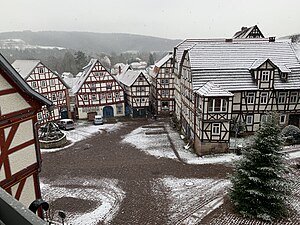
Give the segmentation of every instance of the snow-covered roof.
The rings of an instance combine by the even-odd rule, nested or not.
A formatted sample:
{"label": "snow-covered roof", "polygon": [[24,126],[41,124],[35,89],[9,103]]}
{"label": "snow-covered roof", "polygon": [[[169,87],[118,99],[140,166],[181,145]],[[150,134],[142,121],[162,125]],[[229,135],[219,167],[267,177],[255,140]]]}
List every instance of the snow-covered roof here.
{"label": "snow-covered roof", "polygon": [[173,53],[171,52],[170,52],[161,59],[157,62],[156,61],[155,66],[160,68],[162,66],[170,59],[173,57]]}
{"label": "snow-covered roof", "polygon": [[40,62],[40,60],[15,60],[12,65],[23,78],[24,79],[26,80],[31,73]]}
{"label": "snow-covered roof", "polygon": [[227,96],[229,97],[234,95],[230,92],[221,88],[213,82],[208,82],[206,83],[195,92],[201,96],[211,97],[222,96]]}
{"label": "snow-covered roof", "polygon": [[119,81],[126,86],[130,87],[136,80],[139,76],[141,73],[146,79],[145,73],[146,75],[146,71],[144,70],[127,70],[126,72],[122,73],[121,74],[117,76],[118,81]]}
{"label": "snow-covered roof", "polygon": [[80,76],[76,75],[78,78],[70,91],[74,94],[78,92],[81,87],[82,86],[89,75],[91,71],[97,62],[101,63],[100,62],[98,59],[91,59],[89,63],[84,67],[83,66],[83,71]]}
{"label": "snow-covered roof", "polygon": [[32,89],[24,80],[20,75],[7,60],[3,57],[1,53],[0,54],[0,66],[3,70],[7,72],[10,77],[20,89],[31,96],[35,99],[44,104],[48,106],[51,106],[53,103],[49,100]]}
{"label": "snow-covered roof", "polygon": [[253,81],[249,69],[258,60],[262,61],[268,58],[274,60],[275,64],[285,71],[291,71],[288,80],[285,82],[281,81],[279,77],[275,77],[274,87],[278,89],[288,89],[299,88],[300,84],[300,64],[290,43],[284,42],[276,42],[254,41],[255,40],[247,42],[205,42],[195,44],[188,52],[189,52],[190,61],[192,73],[193,89],[196,91],[208,81],[212,81],[220,87],[229,91],[240,90],[257,90],[257,85]]}
{"label": "snow-covered roof", "polygon": [[248,27],[243,27],[240,31],[236,32],[234,36],[232,37],[235,38],[247,38],[250,33],[256,28],[258,30],[259,30],[259,31],[262,36],[263,37],[264,37],[262,33],[261,32],[257,26],[258,25],[255,25],[250,27],[246,28]]}
{"label": "snow-covered roof", "polygon": [[277,60],[265,58],[266,59],[262,58],[261,58],[254,61],[254,62],[249,68],[249,70],[253,69],[257,69],[258,68],[264,63],[269,60],[270,61],[282,72],[286,73],[290,73],[292,71],[286,67],[287,66],[281,64],[277,62],[275,61]]}

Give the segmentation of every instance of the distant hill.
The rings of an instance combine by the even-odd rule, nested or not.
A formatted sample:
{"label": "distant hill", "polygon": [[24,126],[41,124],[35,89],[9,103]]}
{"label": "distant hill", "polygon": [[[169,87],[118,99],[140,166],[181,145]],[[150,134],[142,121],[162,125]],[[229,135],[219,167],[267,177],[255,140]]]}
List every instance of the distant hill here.
{"label": "distant hill", "polygon": [[14,44],[25,46],[25,48],[39,47],[46,48],[51,48],[56,47],[84,51],[90,53],[105,53],[109,54],[113,52],[118,54],[124,52],[163,52],[172,51],[174,46],[178,44],[181,40],[176,40],[147,36],[130,34],[114,33],[103,33],[81,32],[44,31],[39,32],[25,31],[19,31],[17,32],[8,32],[0,33],[0,48],[3,48],[3,44],[13,47]]}
{"label": "distant hill", "polygon": [[296,43],[300,43],[300,34],[292,34],[294,35],[289,35],[282,37],[278,38],[281,39],[289,39],[293,42]]}

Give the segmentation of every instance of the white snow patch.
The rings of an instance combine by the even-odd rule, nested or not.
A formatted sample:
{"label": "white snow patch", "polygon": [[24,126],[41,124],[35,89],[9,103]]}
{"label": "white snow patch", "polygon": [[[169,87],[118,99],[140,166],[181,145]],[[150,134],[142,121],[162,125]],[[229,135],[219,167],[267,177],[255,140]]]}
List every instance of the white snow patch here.
{"label": "white snow patch", "polygon": [[[148,154],[160,158],[162,157],[172,159],[178,160],[172,148],[169,140],[167,134],[156,134],[146,135],[146,132],[152,132],[159,131],[159,128],[139,127],[124,137],[123,138],[123,142],[129,143]],[[180,137],[177,131],[173,130],[169,125],[165,123],[165,130],[167,131],[172,142],[181,159],[188,164],[207,164],[226,163],[230,163],[240,158],[241,157],[234,154],[213,155],[200,157],[188,150],[184,149],[184,147],[186,144]],[[163,125],[161,124],[152,124],[155,125]]]}
{"label": "white snow patch", "polygon": [[169,210],[169,224],[186,224],[188,225],[197,224],[207,215],[211,212],[218,207],[223,204],[223,196],[226,191],[226,187],[230,184],[229,180],[203,179],[182,179],[171,177],[165,177],[167,178],[158,179],[158,182],[162,182],[170,191],[167,192],[169,196],[167,196],[171,203]]}
{"label": "white snow patch", "polygon": [[119,122],[112,124],[95,125],[87,123],[88,122],[79,122],[75,127],[75,129],[67,131],[61,131],[66,134],[67,140],[71,142],[69,145],[60,148],[46,149],[41,149],[41,152],[56,152],[68,148],[73,145],[77,142],[81,141],[103,131],[108,132],[113,132],[119,129],[123,126],[123,123]]}
{"label": "white snow patch", "polygon": [[[96,206],[87,212],[81,213],[68,212],[68,209],[63,209],[67,216],[65,221],[69,224],[93,225],[97,224],[101,221],[107,224],[112,220],[118,211],[122,201],[125,196],[125,192],[118,187],[118,181],[110,179],[91,180],[83,179],[75,179],[69,180],[59,181],[55,183],[50,184],[43,181],[41,183],[41,190],[43,195],[43,199],[48,200],[48,202],[54,201],[61,198],[65,197],[69,197],[78,199],[87,200],[93,201],[97,203]],[[50,205],[51,208],[51,202]]]}

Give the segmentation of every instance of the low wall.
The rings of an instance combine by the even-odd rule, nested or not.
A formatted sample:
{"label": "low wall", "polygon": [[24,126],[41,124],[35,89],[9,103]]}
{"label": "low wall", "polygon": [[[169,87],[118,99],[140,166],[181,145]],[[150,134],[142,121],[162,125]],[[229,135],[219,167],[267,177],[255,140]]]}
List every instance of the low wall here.
{"label": "low wall", "polygon": [[45,149],[57,148],[62,147],[66,144],[67,140],[65,133],[64,136],[57,140],[53,140],[49,141],[39,140],[40,146],[40,148]]}

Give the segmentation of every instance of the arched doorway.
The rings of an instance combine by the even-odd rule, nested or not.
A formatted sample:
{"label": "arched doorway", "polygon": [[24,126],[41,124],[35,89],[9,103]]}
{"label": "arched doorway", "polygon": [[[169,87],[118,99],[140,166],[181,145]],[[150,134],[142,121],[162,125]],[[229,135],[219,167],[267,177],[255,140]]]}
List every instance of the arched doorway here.
{"label": "arched doorway", "polygon": [[103,117],[107,118],[115,116],[114,115],[113,107],[111,106],[105,106],[103,109]]}

